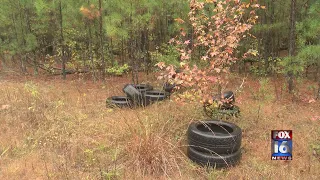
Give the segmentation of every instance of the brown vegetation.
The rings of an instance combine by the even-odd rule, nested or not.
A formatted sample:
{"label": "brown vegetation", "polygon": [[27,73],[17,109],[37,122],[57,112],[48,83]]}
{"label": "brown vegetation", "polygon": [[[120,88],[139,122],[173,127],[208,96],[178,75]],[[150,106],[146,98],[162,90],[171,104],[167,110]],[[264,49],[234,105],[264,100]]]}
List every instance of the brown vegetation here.
{"label": "brown vegetation", "polygon": [[[143,108],[135,109],[106,109],[105,104],[105,99],[110,96],[123,94],[121,88],[129,81],[129,77],[122,77],[110,78],[105,85],[101,83],[93,83],[73,75],[66,81],[49,77],[45,78],[17,77],[0,74],[0,179],[175,179],[319,179],[320,157],[320,103],[311,101],[312,94],[308,86],[312,84],[304,79],[300,84],[298,97],[293,103],[291,97],[283,89],[284,80],[277,82],[278,88],[276,94],[273,80],[263,82],[267,80],[247,79],[243,89],[236,96],[236,100],[241,109],[242,118],[228,120],[238,124],[243,129],[242,152],[242,159],[240,165],[226,170],[207,170],[191,163],[185,155],[185,144],[187,126],[191,121],[205,118],[199,105],[193,104],[178,105],[174,101],[169,100]],[[293,129],[293,161],[271,161],[270,142],[270,134],[272,129]],[[239,77],[232,77],[230,88],[234,88],[240,85],[242,81]],[[143,75],[140,79],[147,79]]]}

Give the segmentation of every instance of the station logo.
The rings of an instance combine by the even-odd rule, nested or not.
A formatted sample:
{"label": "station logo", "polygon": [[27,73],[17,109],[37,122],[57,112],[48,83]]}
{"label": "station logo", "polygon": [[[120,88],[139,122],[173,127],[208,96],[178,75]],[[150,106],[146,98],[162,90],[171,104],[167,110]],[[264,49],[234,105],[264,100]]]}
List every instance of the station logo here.
{"label": "station logo", "polygon": [[292,160],[292,130],[272,130],[271,133],[271,160]]}

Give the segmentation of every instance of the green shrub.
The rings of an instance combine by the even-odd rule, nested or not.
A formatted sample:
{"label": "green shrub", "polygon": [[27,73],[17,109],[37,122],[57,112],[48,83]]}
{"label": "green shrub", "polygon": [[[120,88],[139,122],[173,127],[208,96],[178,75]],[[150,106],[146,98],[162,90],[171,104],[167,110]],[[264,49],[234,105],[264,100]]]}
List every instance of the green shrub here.
{"label": "green shrub", "polygon": [[158,47],[157,51],[151,52],[151,56],[154,64],[158,63],[159,62],[165,62],[166,65],[173,65],[177,67],[178,67],[180,62],[179,61],[179,56],[180,56],[178,51],[176,50],[174,46],[170,45],[163,44],[159,49]]}
{"label": "green shrub", "polygon": [[109,68],[105,71],[108,71],[106,72],[112,75],[116,75],[119,76],[123,75],[123,74],[128,72],[129,68],[128,64],[123,64],[125,65],[119,66],[116,62],[115,65],[113,67]]}

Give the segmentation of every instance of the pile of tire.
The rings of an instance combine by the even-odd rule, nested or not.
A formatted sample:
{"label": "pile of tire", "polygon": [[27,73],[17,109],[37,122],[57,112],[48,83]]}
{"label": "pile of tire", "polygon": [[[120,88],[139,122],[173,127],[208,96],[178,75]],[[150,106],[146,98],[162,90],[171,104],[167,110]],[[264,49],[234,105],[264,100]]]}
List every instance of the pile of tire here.
{"label": "pile of tire", "polygon": [[167,99],[170,95],[170,92],[167,92],[166,89],[162,90],[154,90],[152,85],[146,84],[126,84],[123,89],[123,92],[127,95],[125,96],[114,96],[107,98],[106,103],[108,108],[118,107],[121,108],[127,107],[131,108],[136,107],[147,106],[155,102],[160,101]]}
{"label": "pile of tire", "polygon": [[191,123],[187,131],[188,142],[188,146],[187,155],[192,161],[202,166],[208,166],[217,168],[221,168],[233,166],[237,164],[240,160],[241,156],[241,148],[240,150],[242,136],[242,132],[240,128],[235,124],[223,121],[215,120],[207,120],[203,121],[199,121]]}

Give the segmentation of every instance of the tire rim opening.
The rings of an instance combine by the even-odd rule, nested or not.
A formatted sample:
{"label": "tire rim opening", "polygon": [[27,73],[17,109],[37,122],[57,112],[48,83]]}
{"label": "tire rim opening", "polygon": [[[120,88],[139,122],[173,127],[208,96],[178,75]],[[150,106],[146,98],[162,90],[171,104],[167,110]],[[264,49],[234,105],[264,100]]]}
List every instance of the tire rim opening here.
{"label": "tire rim opening", "polygon": [[149,95],[165,95],[165,93],[164,92],[156,91],[147,91],[146,94]]}
{"label": "tire rim opening", "polygon": [[197,129],[199,129],[201,131],[210,133],[215,132],[213,133],[228,134],[233,132],[233,129],[230,127],[226,125],[221,125],[210,123],[204,123],[206,124],[201,124],[197,125]]}
{"label": "tire rim opening", "polygon": [[112,100],[119,101],[127,101],[129,100],[125,97],[113,97]]}
{"label": "tire rim opening", "polygon": [[141,90],[145,90],[150,88],[146,85],[136,85],[135,88]]}

